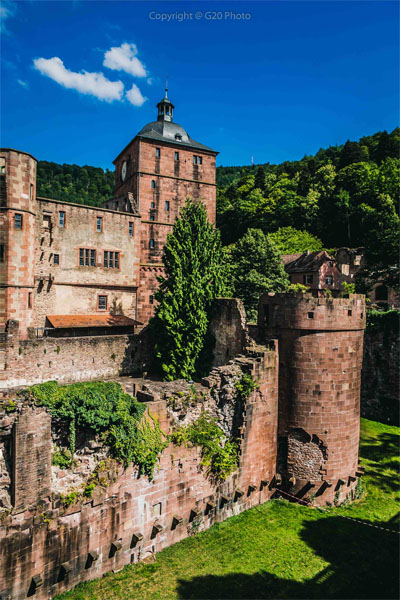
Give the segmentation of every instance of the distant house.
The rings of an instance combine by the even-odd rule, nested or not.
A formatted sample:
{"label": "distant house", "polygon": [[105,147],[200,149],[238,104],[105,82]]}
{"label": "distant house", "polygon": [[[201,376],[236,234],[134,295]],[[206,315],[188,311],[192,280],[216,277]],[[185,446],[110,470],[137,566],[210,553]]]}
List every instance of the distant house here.
{"label": "distant house", "polygon": [[325,250],[312,252],[308,251],[301,253],[281,256],[286,271],[292,284],[304,284],[312,290],[319,290],[323,289],[340,290],[340,273],[336,261]]}

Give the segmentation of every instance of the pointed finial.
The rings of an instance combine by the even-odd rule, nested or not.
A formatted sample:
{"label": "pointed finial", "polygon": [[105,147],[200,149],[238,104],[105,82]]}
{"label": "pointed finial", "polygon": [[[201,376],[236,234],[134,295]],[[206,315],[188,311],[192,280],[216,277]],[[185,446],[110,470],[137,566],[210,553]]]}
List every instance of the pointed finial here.
{"label": "pointed finial", "polygon": [[168,76],[167,74],[166,80],[165,95],[166,99],[168,96]]}

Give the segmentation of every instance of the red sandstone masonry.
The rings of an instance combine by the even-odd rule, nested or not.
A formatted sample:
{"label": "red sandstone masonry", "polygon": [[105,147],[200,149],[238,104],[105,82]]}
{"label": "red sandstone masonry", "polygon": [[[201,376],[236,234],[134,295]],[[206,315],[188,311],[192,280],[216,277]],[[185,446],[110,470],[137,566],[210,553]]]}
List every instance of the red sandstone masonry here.
{"label": "red sandstone masonry", "polygon": [[[112,569],[116,570],[132,562],[136,562],[200,530],[207,529],[214,523],[269,499],[272,492],[268,484],[275,474],[277,421],[277,351],[264,349],[238,361],[242,368],[258,379],[259,389],[252,394],[245,404],[239,469],[225,482],[217,484],[208,479],[200,465],[199,449],[195,448],[169,447],[163,454],[152,482],[146,477],[138,478],[136,469],[130,467],[125,470],[119,468],[116,481],[107,488],[97,488],[93,500],[62,510],[57,500],[49,502],[46,498],[40,508],[31,507],[22,512],[15,511],[6,520],[2,529],[0,584],[0,593],[18,600],[26,598],[34,576],[38,575],[44,583],[36,589],[35,597],[42,600],[71,587],[82,581],[98,577]],[[168,432],[170,418],[165,400],[150,402],[148,406],[152,414],[159,417],[161,427]],[[36,422],[32,422],[32,431],[26,426],[24,420],[24,435],[29,436],[36,428]],[[67,562],[68,566],[62,570],[61,565]],[[34,454],[31,462],[38,460]]]}

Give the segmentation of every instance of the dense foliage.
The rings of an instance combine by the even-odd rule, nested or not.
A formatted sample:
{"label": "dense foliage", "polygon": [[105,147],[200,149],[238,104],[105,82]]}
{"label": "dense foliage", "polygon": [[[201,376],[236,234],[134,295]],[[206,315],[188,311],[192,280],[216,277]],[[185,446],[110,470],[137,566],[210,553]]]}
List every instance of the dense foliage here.
{"label": "dense foliage", "polygon": [[284,227],[279,229],[276,232],[269,234],[269,238],[274,244],[281,255],[288,254],[302,253],[308,250],[312,252],[322,250],[323,246],[321,240],[306,231],[299,231],[292,227]]}
{"label": "dense foliage", "polygon": [[169,235],[163,253],[163,262],[166,276],[160,278],[160,285],[156,295],[159,305],[152,323],[157,341],[155,350],[156,356],[156,367],[165,380],[172,380],[182,378],[191,379],[195,372],[197,360],[204,346],[209,319],[209,313],[213,299],[222,293],[223,288],[222,253],[219,232],[208,222],[206,210],[203,204],[196,205],[189,198],[174,226],[173,233]]}
{"label": "dense foliage", "polygon": [[225,435],[214,418],[204,412],[193,424],[179,428],[171,437],[171,441],[177,445],[192,445],[201,447],[201,465],[206,467],[208,474],[220,480],[226,480],[238,466],[238,448],[236,443],[230,439],[226,439]]}
{"label": "dense foliage", "polygon": [[[352,247],[365,246],[369,272],[376,272],[377,278],[390,277],[389,283],[395,281],[399,270],[391,268],[398,263],[398,245],[399,217],[397,209],[397,200],[400,188],[398,160],[400,132],[399,127],[390,133],[384,132],[362,138],[357,142],[348,142],[343,146],[338,146],[318,151],[315,156],[306,156],[300,161],[285,162],[279,165],[267,165],[254,168],[231,168],[227,171],[218,170],[218,180],[226,185],[218,190],[217,203],[217,223],[221,231],[223,243],[228,244],[235,242],[250,228],[257,227],[268,233],[288,227],[304,230],[321,239],[325,247],[347,246]],[[228,186],[227,172],[231,178]]]}
{"label": "dense foliage", "polygon": [[43,197],[55,199],[67,202],[83,204],[93,206],[101,206],[104,201],[112,198],[114,186],[114,173],[108,169],[105,171],[101,168],[92,167],[87,165],[83,166],[65,164],[61,165],[56,163],[44,161],[39,161],[37,169],[37,195]]}
{"label": "dense foliage", "polygon": [[[89,430],[102,435],[104,441],[108,445],[113,456],[119,459],[126,465],[133,463],[139,467],[140,472],[152,477],[154,466],[160,453],[166,445],[163,434],[157,421],[150,416],[152,424],[143,417],[145,407],[123,391],[120,385],[114,382],[96,382],[78,383],[60,386],[55,380],[32,386],[28,391],[30,397],[34,399],[36,404],[48,407],[52,417],[66,423],[69,431],[69,450],[73,458],[77,428]],[[68,458],[65,452],[61,455],[58,450],[54,463],[59,464]]]}
{"label": "dense foliage", "polygon": [[282,263],[280,253],[271,240],[269,236],[264,234],[260,229],[249,229],[245,235],[235,244],[227,248],[225,252],[225,257],[228,267],[227,276],[229,280],[228,285],[232,294],[243,301],[249,319],[255,319],[259,299],[261,294],[268,291],[280,292],[286,290],[289,284],[289,280]]}

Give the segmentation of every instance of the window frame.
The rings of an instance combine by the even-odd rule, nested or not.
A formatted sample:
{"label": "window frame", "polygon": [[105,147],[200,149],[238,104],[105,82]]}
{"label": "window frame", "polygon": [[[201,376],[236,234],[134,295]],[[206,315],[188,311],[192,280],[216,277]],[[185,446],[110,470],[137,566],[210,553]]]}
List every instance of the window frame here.
{"label": "window frame", "polygon": [[128,236],[130,237],[134,237],[134,223],[133,221],[129,221],[128,224]]}
{"label": "window frame", "polygon": [[170,202],[171,201],[167,200],[165,202],[165,211],[168,212],[170,211]]}
{"label": "window frame", "polygon": [[54,253],[53,256],[53,264],[57,266],[59,266],[60,262],[60,255],[58,253]]}
{"label": "window frame", "polygon": [[327,285],[333,285],[334,282],[333,277],[332,275],[327,275],[325,279],[326,286]]}
{"label": "window frame", "polygon": [[78,247],[78,267],[88,267],[92,268],[97,266],[97,250],[92,248]]}
{"label": "window frame", "polygon": [[180,158],[179,160],[179,152],[177,151],[175,151],[174,160],[177,162],[179,162]]}
{"label": "window frame", "polygon": [[120,251],[111,250],[104,250],[103,253],[103,268],[110,269],[115,269],[119,270],[120,268]]}
{"label": "window frame", "polygon": [[[22,231],[23,229],[23,214],[21,213],[15,213],[14,216],[14,229],[17,230]],[[17,223],[18,221],[19,225],[17,227]]]}
{"label": "window frame", "polygon": [[154,238],[150,238],[149,243],[149,249],[155,249],[155,240]]}
{"label": "window frame", "polygon": [[[97,297],[97,310],[100,311],[107,311],[108,309],[108,296],[104,294],[98,294]],[[105,306],[103,309],[100,305],[100,299],[105,299]]]}
{"label": "window frame", "polygon": [[[103,233],[103,217],[101,216],[97,216],[96,214],[96,233]],[[100,223],[100,230],[99,227],[99,221]]]}
{"label": "window frame", "polygon": [[155,150],[155,155],[156,159],[159,159],[161,155],[161,151],[159,147],[156,147]]}
{"label": "window frame", "polygon": [[[60,211],[62,210],[58,211],[58,226],[65,229],[66,227],[66,211]],[[61,220],[61,215],[63,215],[63,216]],[[61,222],[62,219],[62,224]]]}

